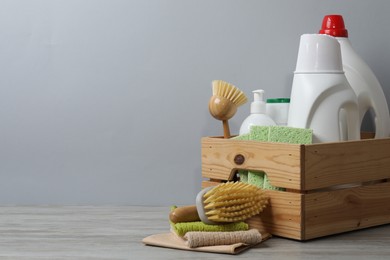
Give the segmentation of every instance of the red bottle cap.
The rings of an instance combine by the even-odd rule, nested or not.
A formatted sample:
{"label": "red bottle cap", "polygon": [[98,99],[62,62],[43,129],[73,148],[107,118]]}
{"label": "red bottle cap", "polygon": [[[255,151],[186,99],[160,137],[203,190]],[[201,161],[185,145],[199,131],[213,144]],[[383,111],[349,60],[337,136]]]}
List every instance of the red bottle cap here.
{"label": "red bottle cap", "polygon": [[321,31],[320,29],[319,33],[321,34],[325,34],[330,35],[336,37],[348,37],[348,32],[345,28],[343,17],[340,15],[325,15],[323,19]]}

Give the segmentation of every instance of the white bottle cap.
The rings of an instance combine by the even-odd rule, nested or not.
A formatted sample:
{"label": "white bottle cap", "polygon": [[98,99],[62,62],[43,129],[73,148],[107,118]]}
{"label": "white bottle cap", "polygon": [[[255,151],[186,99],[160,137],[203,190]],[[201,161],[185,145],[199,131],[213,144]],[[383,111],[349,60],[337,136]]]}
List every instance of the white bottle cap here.
{"label": "white bottle cap", "polygon": [[265,114],[266,112],[266,104],[263,99],[264,91],[265,90],[260,89],[252,91],[254,94],[254,100],[251,104],[251,110],[250,110],[252,114]]}
{"label": "white bottle cap", "polygon": [[336,38],[328,35],[316,34],[303,34],[300,39],[300,43],[295,73],[344,73],[342,63],[341,53],[340,46]]}

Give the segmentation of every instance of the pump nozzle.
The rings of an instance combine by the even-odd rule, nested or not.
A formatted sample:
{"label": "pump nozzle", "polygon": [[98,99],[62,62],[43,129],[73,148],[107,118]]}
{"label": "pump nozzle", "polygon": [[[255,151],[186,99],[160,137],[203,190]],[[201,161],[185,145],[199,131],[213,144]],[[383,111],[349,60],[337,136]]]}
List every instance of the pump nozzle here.
{"label": "pump nozzle", "polygon": [[265,103],[263,98],[265,90],[259,89],[257,90],[252,91],[254,94],[254,100],[251,104],[251,113],[261,114],[265,114],[266,112],[266,103]]}
{"label": "pump nozzle", "polygon": [[264,90],[260,89],[252,91],[254,94],[254,101],[263,101]]}

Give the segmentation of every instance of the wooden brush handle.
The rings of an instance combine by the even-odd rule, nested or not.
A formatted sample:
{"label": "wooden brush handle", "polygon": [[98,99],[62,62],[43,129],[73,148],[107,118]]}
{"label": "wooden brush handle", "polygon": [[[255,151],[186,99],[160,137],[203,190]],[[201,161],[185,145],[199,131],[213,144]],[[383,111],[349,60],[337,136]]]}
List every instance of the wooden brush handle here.
{"label": "wooden brush handle", "polygon": [[171,212],[169,216],[171,222],[172,221],[173,223],[186,222],[191,222],[200,221],[200,219],[195,205],[191,206],[187,206],[179,207],[175,209]]}
{"label": "wooden brush handle", "polygon": [[230,135],[230,131],[229,127],[228,120],[222,120],[223,124],[224,134],[224,138],[228,138],[232,137]]}

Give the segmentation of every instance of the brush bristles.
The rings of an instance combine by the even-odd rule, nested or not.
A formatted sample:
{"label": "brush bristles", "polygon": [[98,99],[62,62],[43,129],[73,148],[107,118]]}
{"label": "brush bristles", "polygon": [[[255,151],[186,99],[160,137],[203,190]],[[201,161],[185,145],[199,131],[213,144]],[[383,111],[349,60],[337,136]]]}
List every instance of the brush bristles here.
{"label": "brush bristles", "polygon": [[212,83],[213,95],[226,98],[231,101],[236,105],[239,106],[247,102],[247,98],[243,92],[239,89],[233,85],[227,82],[220,80],[214,80]]}
{"label": "brush bristles", "polygon": [[204,209],[209,220],[217,222],[234,222],[243,221],[262,212],[268,203],[268,199],[264,192],[259,188],[253,185],[241,182],[229,182],[218,185],[203,195],[204,204]]}

